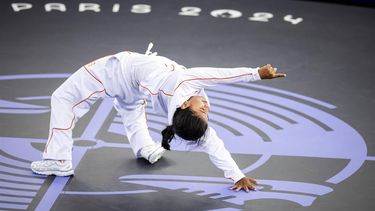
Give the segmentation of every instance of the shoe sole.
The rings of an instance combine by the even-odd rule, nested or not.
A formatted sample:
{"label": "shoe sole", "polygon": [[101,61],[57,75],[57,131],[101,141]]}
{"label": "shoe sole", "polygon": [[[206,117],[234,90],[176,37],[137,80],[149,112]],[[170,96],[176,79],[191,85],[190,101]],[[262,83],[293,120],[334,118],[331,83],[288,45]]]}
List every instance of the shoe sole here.
{"label": "shoe sole", "polygon": [[45,175],[50,176],[48,175],[63,176],[69,176],[74,175],[74,170],[62,171],[38,171],[31,169],[34,173],[41,175]]}

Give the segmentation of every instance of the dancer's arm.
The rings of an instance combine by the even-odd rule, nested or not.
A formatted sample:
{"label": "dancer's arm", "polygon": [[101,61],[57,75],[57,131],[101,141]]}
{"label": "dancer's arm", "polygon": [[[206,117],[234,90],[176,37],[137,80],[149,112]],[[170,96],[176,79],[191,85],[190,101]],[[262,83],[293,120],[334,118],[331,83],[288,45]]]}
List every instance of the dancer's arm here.
{"label": "dancer's arm", "polygon": [[184,76],[184,80],[180,83],[187,84],[196,88],[202,88],[204,87],[227,83],[250,82],[259,80],[264,79],[270,79],[282,77],[286,77],[286,74],[280,73],[276,73],[277,68],[274,68],[268,64],[260,68],[250,68],[246,67],[232,68],[223,68],[203,67],[199,67],[191,68],[183,72]]}
{"label": "dancer's arm", "polygon": [[207,131],[206,135],[205,140],[202,145],[204,151],[208,154],[210,159],[215,166],[220,169],[224,171],[224,176],[232,181],[236,184],[231,188],[237,191],[242,189],[246,191],[251,190],[256,190],[252,185],[257,183],[254,179],[246,177],[236,164],[228,150],[224,147],[224,143],[217,135],[214,129],[210,127]]}

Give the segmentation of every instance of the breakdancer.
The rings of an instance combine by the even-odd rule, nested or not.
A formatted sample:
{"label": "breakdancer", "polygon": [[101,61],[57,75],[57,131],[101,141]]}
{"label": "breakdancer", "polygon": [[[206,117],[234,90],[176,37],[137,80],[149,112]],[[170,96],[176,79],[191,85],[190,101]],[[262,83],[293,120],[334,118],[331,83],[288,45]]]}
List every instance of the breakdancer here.
{"label": "breakdancer", "polygon": [[[136,157],[146,159],[152,164],[159,160],[165,151],[171,148],[170,144],[173,139],[185,140],[186,144],[196,143],[197,148],[207,153],[215,166],[224,171],[224,176],[232,180],[234,184],[231,189],[248,191],[254,189],[255,180],[244,175],[224,146],[223,142],[217,135],[214,129],[208,125],[209,121],[208,115],[210,108],[209,100],[204,90],[205,87],[231,83],[245,82],[285,77],[284,73],[277,73],[275,68],[268,64],[260,68],[241,67],[237,68],[218,68],[206,67],[186,68],[169,59],[150,52],[153,45],[149,45],[146,55],[128,51],[106,56],[81,67],[53,92],[51,99],[51,111],[49,135],[43,154],[43,160],[31,162],[31,170],[36,173],[46,175],[68,176],[74,174],[72,163],[72,150],[73,146],[72,131],[79,118],[89,111],[91,105],[100,98],[109,97],[114,98],[114,107],[121,115],[127,138]],[[151,100],[153,109],[157,112],[168,116],[168,124],[162,132],[162,142],[155,142],[150,136],[146,122],[145,109],[147,99]]]}

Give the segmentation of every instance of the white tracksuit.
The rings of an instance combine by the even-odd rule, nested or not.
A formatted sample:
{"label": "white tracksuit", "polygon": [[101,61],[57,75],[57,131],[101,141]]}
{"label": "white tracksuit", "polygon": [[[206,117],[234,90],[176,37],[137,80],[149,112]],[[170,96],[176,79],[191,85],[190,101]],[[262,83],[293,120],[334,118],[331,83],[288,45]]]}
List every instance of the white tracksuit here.
{"label": "white tracksuit", "polygon": [[[51,114],[49,138],[43,154],[43,159],[71,160],[73,143],[72,130],[79,118],[83,116],[97,99],[108,96],[114,98],[114,105],[117,111],[121,114],[126,133],[134,153],[139,157],[139,151],[142,147],[155,143],[150,136],[146,122],[145,113],[146,99],[151,97],[153,109],[159,113],[168,115],[168,124],[171,124],[173,115],[176,109],[192,96],[203,96],[208,100],[203,88],[223,83],[245,82],[259,80],[258,68],[192,68],[188,69],[164,57],[152,55],[146,55],[130,52],[121,52],[114,55],[107,56],[85,65],[72,75],[51,95]],[[213,128],[209,127],[205,135],[205,139],[198,148],[208,153],[213,164],[224,171],[224,176],[236,182],[244,176],[231,156],[224,146],[223,142],[216,134]]]}

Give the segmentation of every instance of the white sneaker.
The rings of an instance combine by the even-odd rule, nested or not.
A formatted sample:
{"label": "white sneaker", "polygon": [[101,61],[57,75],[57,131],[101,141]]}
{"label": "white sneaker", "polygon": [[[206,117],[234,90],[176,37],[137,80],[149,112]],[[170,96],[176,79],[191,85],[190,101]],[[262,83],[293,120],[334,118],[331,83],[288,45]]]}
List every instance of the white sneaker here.
{"label": "white sneaker", "polygon": [[34,173],[38,174],[47,175],[65,176],[69,176],[74,174],[74,170],[72,168],[72,162],[67,160],[68,161],[50,160],[44,160],[40,161],[35,161],[31,163],[31,169]]}
{"label": "white sneaker", "polygon": [[159,160],[163,155],[166,150],[158,144],[153,144],[155,145],[148,145],[142,148],[140,151],[141,156],[147,160],[152,164],[153,164]]}

